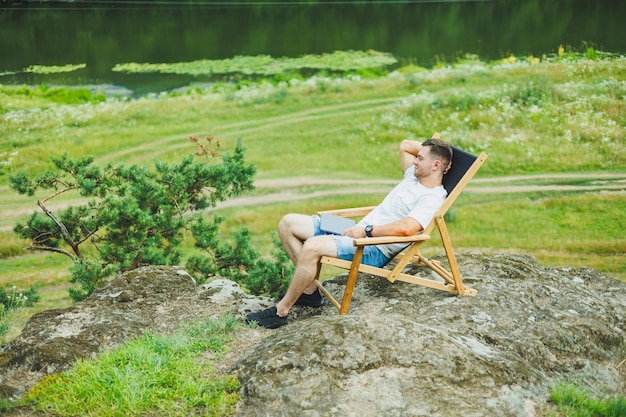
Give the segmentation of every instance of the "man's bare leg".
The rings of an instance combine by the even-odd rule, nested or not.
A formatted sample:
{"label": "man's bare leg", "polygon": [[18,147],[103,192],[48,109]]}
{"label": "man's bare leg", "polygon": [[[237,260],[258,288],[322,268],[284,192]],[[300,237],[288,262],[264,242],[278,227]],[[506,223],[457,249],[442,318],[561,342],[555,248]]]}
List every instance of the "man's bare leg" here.
{"label": "man's bare leg", "polygon": [[326,235],[314,236],[313,220],[310,216],[295,214],[290,214],[283,217],[279,224],[279,235],[290,258],[296,267],[294,274],[284,297],[273,307],[246,315],[246,321],[250,323],[255,322],[262,327],[271,328],[276,328],[287,324],[287,316],[290,310],[303,294],[312,294],[317,288],[315,281],[319,276],[320,268],[319,261],[323,255],[337,256],[337,247],[333,237]]}
{"label": "man's bare leg", "polygon": [[300,252],[295,271],[285,296],[276,304],[278,316],[285,317],[298,299],[302,293],[312,293],[316,288],[315,279],[317,279],[319,274],[320,268],[319,262],[322,256],[337,256],[337,246],[331,236],[322,235],[310,238],[305,241]]}
{"label": "man's bare leg", "polygon": [[[314,236],[314,230],[313,221],[310,215],[298,214],[291,213],[284,216],[280,221],[278,227],[279,236],[286,251],[293,264],[297,267],[299,258],[305,241]],[[316,290],[316,286],[313,282],[313,285],[309,285],[302,293],[310,295]],[[319,263],[318,270],[315,274],[316,278],[319,273]]]}
{"label": "man's bare leg", "polygon": [[298,265],[298,259],[302,250],[305,241],[314,235],[313,221],[310,215],[298,214],[291,213],[284,216],[280,221],[278,225],[278,231],[279,237],[289,257],[294,265]]}

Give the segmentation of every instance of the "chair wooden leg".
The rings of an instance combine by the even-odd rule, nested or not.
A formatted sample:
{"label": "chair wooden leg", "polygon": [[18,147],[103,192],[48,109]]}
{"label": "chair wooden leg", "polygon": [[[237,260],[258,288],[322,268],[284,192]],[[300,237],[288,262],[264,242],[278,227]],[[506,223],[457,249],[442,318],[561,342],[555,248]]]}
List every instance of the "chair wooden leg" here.
{"label": "chair wooden leg", "polygon": [[419,262],[425,265],[445,280],[447,284],[454,286],[455,284],[454,279],[452,274],[443,267],[439,261],[429,259],[420,254],[419,258]]}
{"label": "chair wooden leg", "polygon": [[436,219],[445,252],[447,256],[455,288],[459,295],[465,295],[467,289],[462,281],[458,264],[454,252],[446,225],[443,217]]}
{"label": "chair wooden leg", "polygon": [[326,289],[318,280],[315,281],[317,287],[322,294],[338,309],[336,310],[341,310],[341,305],[336,300]]}
{"label": "chair wooden leg", "polygon": [[398,277],[402,272],[405,266],[410,262],[413,257],[419,256],[419,254],[421,243],[419,244],[414,244],[409,247],[405,252],[404,256],[400,259],[396,265],[391,271],[387,277],[387,280],[391,282],[395,282]]}
{"label": "chair wooden leg", "polygon": [[339,314],[342,315],[346,314],[348,311],[351,299],[356,282],[359,270],[359,266],[363,255],[364,247],[362,246],[357,246],[355,254],[352,263],[343,297]]}

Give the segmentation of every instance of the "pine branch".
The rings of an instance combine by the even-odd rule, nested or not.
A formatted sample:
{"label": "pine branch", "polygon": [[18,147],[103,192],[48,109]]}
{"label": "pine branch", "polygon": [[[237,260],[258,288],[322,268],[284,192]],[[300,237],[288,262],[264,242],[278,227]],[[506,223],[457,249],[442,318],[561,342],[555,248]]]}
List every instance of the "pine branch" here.
{"label": "pine branch", "polygon": [[53,247],[43,246],[33,246],[32,244],[27,247],[24,249],[35,251],[35,250],[40,251],[45,251],[58,253],[63,254],[69,257],[74,261],[75,261],[79,258],[70,252],[63,249]]}
{"label": "pine branch", "polygon": [[72,238],[69,232],[64,224],[56,218],[56,216],[49,210],[47,208],[41,200],[37,202],[38,205],[50,219],[52,219],[59,229],[66,243],[71,247],[77,258],[82,258],[78,244]]}

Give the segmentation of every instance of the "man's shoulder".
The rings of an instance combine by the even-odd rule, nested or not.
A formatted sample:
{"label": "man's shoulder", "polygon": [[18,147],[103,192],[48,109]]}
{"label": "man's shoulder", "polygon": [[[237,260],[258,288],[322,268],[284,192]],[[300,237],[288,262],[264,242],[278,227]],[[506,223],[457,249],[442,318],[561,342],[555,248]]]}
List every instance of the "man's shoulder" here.
{"label": "man's shoulder", "polygon": [[446,200],[448,194],[445,188],[441,185],[436,187],[431,188],[423,186],[422,189],[422,196],[434,199],[441,200],[441,202],[445,201],[445,198]]}
{"label": "man's shoulder", "polygon": [[427,187],[427,186],[420,183],[421,187],[422,188],[424,193],[427,194],[440,195],[447,196],[447,191],[443,185],[439,185],[432,187]]}

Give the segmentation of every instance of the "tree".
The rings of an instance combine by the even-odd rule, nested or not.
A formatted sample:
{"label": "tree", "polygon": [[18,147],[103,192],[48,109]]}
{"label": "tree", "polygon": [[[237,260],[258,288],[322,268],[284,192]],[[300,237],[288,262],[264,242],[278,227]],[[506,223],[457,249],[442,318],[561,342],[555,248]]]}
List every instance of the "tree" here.
{"label": "tree", "polygon": [[[217,215],[207,220],[206,210],[220,202],[254,188],[252,180],[256,170],[254,166],[245,164],[243,145],[238,141],[233,154],[219,152],[220,143],[209,136],[204,142],[194,135],[188,139],[198,147],[194,155],[188,155],[181,162],[170,164],[155,159],[154,171],[142,166],[106,165],[103,169],[94,164],[93,157],[71,158],[64,153],[61,157],[52,157],[55,168],[31,179],[22,171],[10,177],[11,187],[21,194],[33,196],[37,190],[53,190],[51,194],[36,202],[42,212],[34,212],[24,224],[18,223],[13,230],[20,236],[30,240],[29,250],[51,251],[68,256],[73,262],[70,281],[80,283],[80,288],[70,288],[70,295],[76,301],[84,299],[105,282],[112,273],[128,271],[147,264],[178,264],[181,258],[179,246],[187,231],[196,238],[196,246],[203,251],[202,256],[192,257],[191,270],[201,281],[217,273],[242,279],[242,271],[253,269],[260,256],[250,245],[247,228],[239,232],[237,246],[225,245],[219,238],[219,226],[223,219]],[[83,204],[55,212],[50,207],[49,201],[69,192],[76,192],[85,200]]]}

